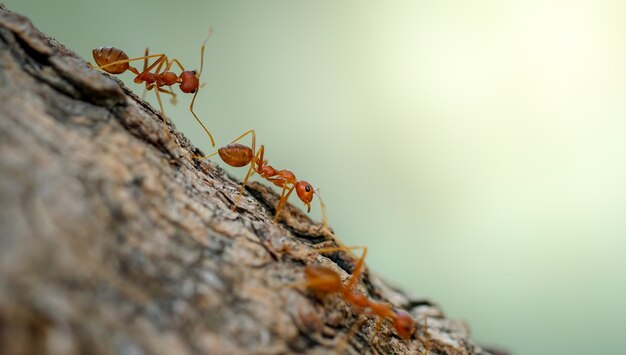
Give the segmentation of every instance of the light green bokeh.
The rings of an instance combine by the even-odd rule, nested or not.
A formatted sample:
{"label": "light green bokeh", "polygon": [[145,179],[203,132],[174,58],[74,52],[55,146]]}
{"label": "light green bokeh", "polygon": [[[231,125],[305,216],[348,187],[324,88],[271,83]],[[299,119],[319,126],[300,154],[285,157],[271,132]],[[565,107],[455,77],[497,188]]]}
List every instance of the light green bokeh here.
{"label": "light green bokeh", "polygon": [[[5,0],[7,7],[30,17],[35,25],[90,61],[92,48],[110,44],[138,57],[146,46],[179,59],[191,69],[199,65],[199,47],[210,25],[215,29],[207,47],[206,66],[197,111],[222,145],[245,130],[254,128],[273,165],[291,170],[322,189],[331,223],[346,244],[369,245],[368,265],[399,285],[439,301],[450,316],[467,320],[476,339],[486,344],[499,344],[517,354],[622,354],[626,327],[626,145],[626,3],[622,1],[479,1],[364,2],[360,1],[77,1]],[[189,98],[181,95],[177,108],[166,103],[167,114],[204,152],[211,152],[209,143],[187,110]],[[244,170],[230,170],[242,177]]]}

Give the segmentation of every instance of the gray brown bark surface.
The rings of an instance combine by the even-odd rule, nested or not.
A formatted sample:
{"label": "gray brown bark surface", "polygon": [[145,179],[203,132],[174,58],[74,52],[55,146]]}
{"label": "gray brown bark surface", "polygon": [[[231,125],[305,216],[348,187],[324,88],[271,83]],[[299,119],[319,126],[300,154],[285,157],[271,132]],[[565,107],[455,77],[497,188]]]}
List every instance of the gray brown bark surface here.
{"label": "gray brown bark surface", "polygon": [[348,332],[360,316],[339,296],[316,298],[304,288],[287,286],[303,279],[304,266],[315,262],[330,266],[347,279],[355,262],[343,252],[321,257],[315,249],[336,244],[332,235],[290,204],[284,211],[279,226],[272,223],[277,196],[273,190],[254,182],[234,212],[231,208],[240,186],[216,164],[191,158],[200,151],[171,126],[172,138],[163,135],[161,115],[115,79],[89,68],[84,60],[34,28],[28,20],[0,6],[0,292],[0,354],[51,353],[193,354],[376,353],[425,353],[423,317],[428,317],[429,354],[489,354],[471,341],[464,323],[445,318],[442,312],[428,300],[393,289],[368,271],[357,288],[374,299],[385,300],[419,320],[416,334],[409,342],[400,340],[386,321],[376,333],[376,317],[368,316],[355,333]]}

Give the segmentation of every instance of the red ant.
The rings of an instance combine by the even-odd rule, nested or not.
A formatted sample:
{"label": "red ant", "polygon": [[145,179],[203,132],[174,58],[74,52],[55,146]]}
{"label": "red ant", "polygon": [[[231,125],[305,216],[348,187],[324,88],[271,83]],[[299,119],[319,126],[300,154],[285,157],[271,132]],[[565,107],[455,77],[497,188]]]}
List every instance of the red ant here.
{"label": "red ant", "polygon": [[317,252],[322,253],[327,253],[341,251],[347,251],[350,249],[362,249],[363,253],[356,263],[354,270],[347,283],[344,285],[339,274],[334,270],[328,267],[319,265],[306,265],[305,272],[306,281],[298,284],[306,286],[313,290],[317,295],[340,294],[349,303],[355,307],[358,311],[364,314],[371,314],[376,315],[391,322],[398,336],[405,340],[410,338],[414,334],[416,327],[415,322],[411,316],[404,311],[394,311],[392,307],[389,303],[372,300],[365,296],[357,292],[354,288],[364,270],[364,262],[367,252],[367,247],[363,246],[353,247],[341,247],[319,249]]}
{"label": "red ant", "polygon": [[[163,127],[165,133],[167,129],[166,119],[162,102],[159,93],[167,94],[172,96],[172,103],[176,102],[176,94],[171,90],[166,89],[162,87],[178,84],[180,89],[184,93],[194,93],[190,106],[190,111],[209,137],[211,141],[212,146],[216,146],[214,140],[211,134],[193,110],[194,103],[199,90],[200,82],[200,78],[203,68],[204,52],[206,43],[211,35],[211,30],[209,34],[201,46],[201,61],[199,71],[191,70],[193,71],[185,70],[181,63],[176,59],[170,59],[164,54],[155,54],[149,55],[147,48],[144,56],[129,59],[128,55],[120,49],[112,47],[100,47],[92,51],[95,62],[99,65],[96,69],[100,69],[112,74],[120,74],[129,71],[136,75],[134,82],[138,84],[145,83],[146,90],[150,90],[155,89],[155,93],[160,107],[163,118]],[[138,60],[144,60],[144,65],[142,73],[128,63]],[[179,76],[169,70],[174,63],[182,70]],[[148,59],[157,58],[152,64],[148,66]]]}
{"label": "red ant", "polygon": [[[317,195],[319,199],[323,217],[323,224],[327,229],[327,222],[325,206],[320,196],[319,191],[313,189],[312,185],[305,181],[297,179],[294,173],[286,169],[278,170],[268,164],[266,159],[264,159],[264,147],[262,144],[257,152],[256,149],[256,135],[254,130],[248,130],[229,144],[223,147],[219,148],[217,152],[207,156],[195,156],[196,158],[205,159],[218,154],[225,163],[234,167],[243,167],[250,164],[248,171],[240,189],[240,192],[233,208],[235,208],[240,197],[248,180],[254,173],[258,173],[262,177],[277,186],[282,188],[281,196],[277,206],[274,220],[274,224],[277,223],[279,214],[281,209],[286,202],[293,191],[295,190],[299,198],[307,207],[307,212],[310,212],[310,204],[314,196]],[[244,144],[235,143],[249,134],[252,136],[252,147],[245,146]]]}

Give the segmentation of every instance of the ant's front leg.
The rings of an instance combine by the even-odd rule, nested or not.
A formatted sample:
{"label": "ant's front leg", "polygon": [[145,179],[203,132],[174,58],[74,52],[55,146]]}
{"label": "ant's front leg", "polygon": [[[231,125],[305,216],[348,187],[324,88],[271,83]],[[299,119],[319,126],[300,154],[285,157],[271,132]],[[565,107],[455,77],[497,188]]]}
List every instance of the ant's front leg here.
{"label": "ant's front leg", "polygon": [[295,188],[295,185],[292,184],[291,188],[287,188],[287,184],[284,184],[282,192],[281,197],[277,206],[273,223],[276,225],[278,222],[278,218],[281,210],[283,206],[284,205]]}

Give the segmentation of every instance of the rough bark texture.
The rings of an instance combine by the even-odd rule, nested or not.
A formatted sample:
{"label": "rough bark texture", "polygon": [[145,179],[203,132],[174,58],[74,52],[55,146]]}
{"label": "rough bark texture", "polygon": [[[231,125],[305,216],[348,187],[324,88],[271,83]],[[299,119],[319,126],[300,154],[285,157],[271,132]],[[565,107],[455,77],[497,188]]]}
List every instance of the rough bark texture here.
{"label": "rough bark texture", "polygon": [[[401,341],[385,321],[376,333],[376,317],[367,317],[355,333],[348,331],[360,316],[337,295],[318,299],[305,289],[286,286],[303,279],[304,265],[318,262],[336,269],[347,279],[355,262],[343,252],[327,257],[316,254],[316,248],[336,245],[331,235],[292,205],[286,208],[277,227],[271,222],[278,195],[262,184],[252,184],[234,212],[231,208],[240,186],[215,163],[196,161],[192,156],[201,152],[172,127],[170,139],[162,133],[162,116],[112,77],[89,68],[84,60],[34,28],[28,20],[0,6],[0,308],[0,354],[71,353],[175,354],[184,353],[242,354],[325,353],[425,353],[424,328],[421,320],[413,340]],[[489,354],[471,341],[465,324],[445,318],[441,310],[427,300],[393,289],[368,271],[357,288],[374,299],[385,300],[419,318],[428,317],[429,354]]]}

